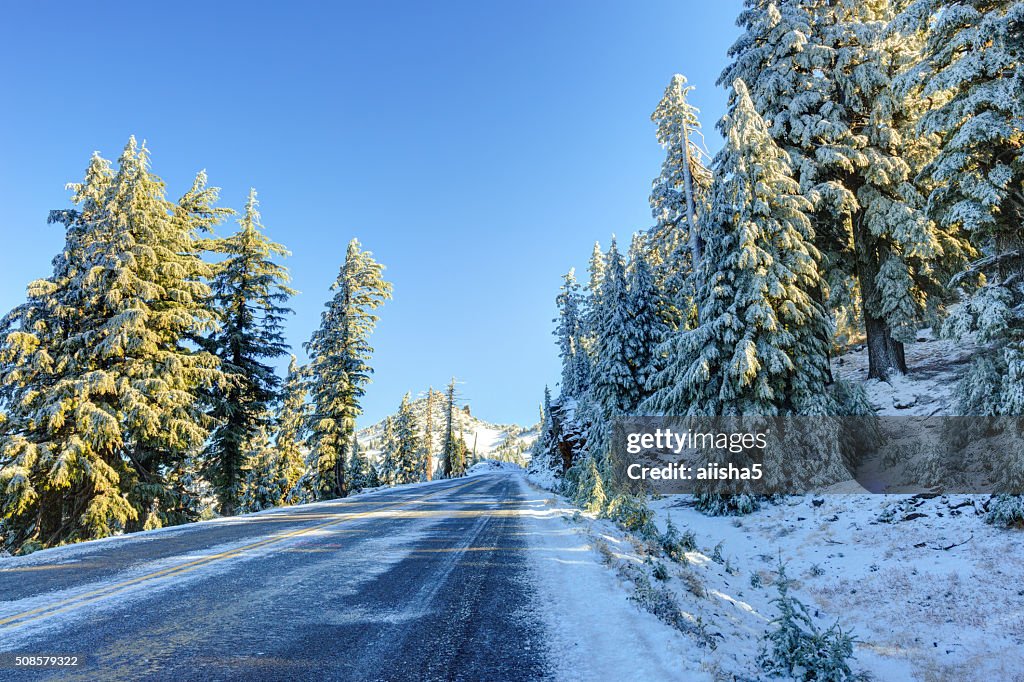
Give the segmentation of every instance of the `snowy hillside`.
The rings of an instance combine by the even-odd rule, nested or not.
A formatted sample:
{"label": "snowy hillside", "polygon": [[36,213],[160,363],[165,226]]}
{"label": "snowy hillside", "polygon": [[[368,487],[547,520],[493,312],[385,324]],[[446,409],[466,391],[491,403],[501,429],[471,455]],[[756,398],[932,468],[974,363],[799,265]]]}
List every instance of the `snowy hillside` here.
{"label": "snowy hillside", "polygon": [[[529,457],[529,449],[537,436],[537,427],[528,428],[514,424],[499,424],[486,421],[472,414],[469,404],[456,408],[453,428],[456,434],[462,434],[471,454],[471,461],[488,458],[524,463]],[[426,393],[412,402],[412,407],[418,429],[421,433],[426,429],[428,401],[431,405],[430,416],[430,429],[432,437],[431,451],[436,457],[443,447],[446,422],[444,394],[435,391],[429,402]],[[373,459],[380,455],[380,441],[383,435],[385,419],[356,432],[360,445]]]}
{"label": "snowy hillside", "polygon": [[[984,523],[987,495],[928,495],[835,494],[791,496],[745,516],[708,516],[696,510],[691,496],[671,495],[649,501],[657,535],[628,533],[611,521],[577,511],[575,528],[601,555],[639,607],[653,613],[692,644],[685,666],[696,666],[714,680],[765,679],[759,660],[778,611],[778,567],[783,564],[792,594],[807,606],[810,619],[821,633],[836,623],[856,640],[852,670],[866,672],[875,680],[975,681],[1024,680],[1024,618],[1020,609],[1024,566],[1006,558],[1024,556],[1024,536]],[[952,392],[956,376],[975,351],[972,344],[936,339],[926,330],[906,350],[912,374],[887,381],[867,380],[867,349],[856,348],[832,361],[836,377],[862,383],[879,416],[934,416],[955,414]],[[663,539],[670,535],[678,540],[675,561],[667,555]],[[531,482],[548,488],[550,481],[531,473]]]}

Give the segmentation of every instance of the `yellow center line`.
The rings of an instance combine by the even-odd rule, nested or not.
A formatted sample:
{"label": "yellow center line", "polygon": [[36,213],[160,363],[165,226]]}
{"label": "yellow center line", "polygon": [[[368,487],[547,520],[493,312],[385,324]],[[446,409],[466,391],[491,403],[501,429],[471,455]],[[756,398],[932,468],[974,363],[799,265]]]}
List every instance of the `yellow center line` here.
{"label": "yellow center line", "polygon": [[98,589],[51,604],[45,605],[0,619],[0,626],[14,627],[94,602],[142,582],[153,579],[187,573],[214,562],[235,557],[247,552],[332,526],[369,516],[379,512],[396,510],[442,493],[453,492],[474,484],[477,479],[457,486],[436,491],[413,499],[407,500],[389,507],[384,503],[378,508],[354,514],[349,514],[344,517],[306,528],[301,529],[191,561]]}

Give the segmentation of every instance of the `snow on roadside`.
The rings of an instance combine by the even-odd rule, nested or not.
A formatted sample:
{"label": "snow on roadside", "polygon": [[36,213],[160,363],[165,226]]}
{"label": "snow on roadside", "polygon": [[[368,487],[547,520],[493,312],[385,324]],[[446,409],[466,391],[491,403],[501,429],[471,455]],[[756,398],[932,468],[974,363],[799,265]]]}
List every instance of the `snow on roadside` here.
{"label": "snow on roadside", "polygon": [[[857,637],[854,668],[868,671],[876,680],[969,681],[1024,680],[1024,534],[985,525],[980,506],[986,497],[963,495],[935,496],[832,494],[817,496],[795,496],[744,517],[708,517],[694,510],[688,496],[669,496],[649,502],[661,532],[670,518],[681,534],[691,530],[698,550],[687,554],[688,565],[668,581],[680,599],[722,641],[715,652],[719,669],[726,675],[760,677],[755,661],[770,620],[775,616],[773,583],[780,560],[786,564],[787,575],[796,581],[793,593],[808,605],[819,627],[826,628],[837,621]],[[925,330],[906,350],[912,374],[887,381],[867,380],[867,354],[862,348],[838,358],[833,365],[839,378],[862,382],[879,416],[954,414],[953,386],[974,351],[973,344],[938,340]]]}
{"label": "snow on roadside", "polygon": [[547,642],[554,660],[556,678],[575,681],[634,680],[664,680],[697,681],[714,679],[700,666],[704,649],[629,599],[629,587],[612,567],[619,562],[642,564],[632,541],[612,524],[577,513],[565,499],[530,485],[521,473],[515,476],[528,497],[527,508],[522,514],[530,545],[536,588],[548,632]]}
{"label": "snow on roadside", "polygon": [[694,510],[684,496],[665,497],[650,504],[663,531],[669,515],[681,532],[693,531],[699,551],[688,554],[691,569],[705,585],[707,597],[689,601],[713,631],[722,633],[723,668],[735,673],[750,672],[763,633],[775,612],[770,600],[777,594],[772,584],[780,560],[786,563],[788,577],[796,579],[794,594],[811,607],[819,625],[825,628],[838,620],[843,629],[851,628],[861,643],[857,646],[855,667],[869,671],[876,680],[1024,680],[1024,562],[1024,535],[999,530],[985,524],[968,496],[929,499],[861,494],[794,497],[745,517],[708,517]]}

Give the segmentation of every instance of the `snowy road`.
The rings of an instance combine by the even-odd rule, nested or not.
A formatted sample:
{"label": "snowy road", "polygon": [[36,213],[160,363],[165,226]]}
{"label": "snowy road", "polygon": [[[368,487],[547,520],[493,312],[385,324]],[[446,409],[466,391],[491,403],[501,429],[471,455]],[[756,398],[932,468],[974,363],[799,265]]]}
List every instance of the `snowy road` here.
{"label": "snowy road", "polygon": [[[272,511],[39,552],[28,557],[0,561],[0,679],[38,679],[453,680],[614,679],[662,679],[679,675],[674,663],[682,650],[656,619],[635,609],[610,573],[543,496],[526,487],[517,474],[494,474],[383,491],[351,499]],[[14,655],[79,656],[77,668],[28,670],[12,667]]]}

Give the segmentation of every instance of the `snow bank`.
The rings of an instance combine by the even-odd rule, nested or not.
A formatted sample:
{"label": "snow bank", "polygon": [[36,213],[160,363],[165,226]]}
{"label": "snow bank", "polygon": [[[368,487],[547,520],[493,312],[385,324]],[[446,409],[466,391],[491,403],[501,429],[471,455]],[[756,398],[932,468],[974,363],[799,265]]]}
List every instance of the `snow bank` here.
{"label": "snow bank", "polygon": [[702,669],[700,647],[630,600],[628,587],[607,559],[608,555],[627,561],[639,561],[629,539],[610,524],[579,514],[564,499],[535,489],[520,475],[521,488],[528,496],[527,511],[522,512],[530,545],[535,586],[539,602],[546,605],[543,611],[550,650],[558,679],[577,681],[632,680],[668,680],[691,681],[712,680],[711,674]]}

